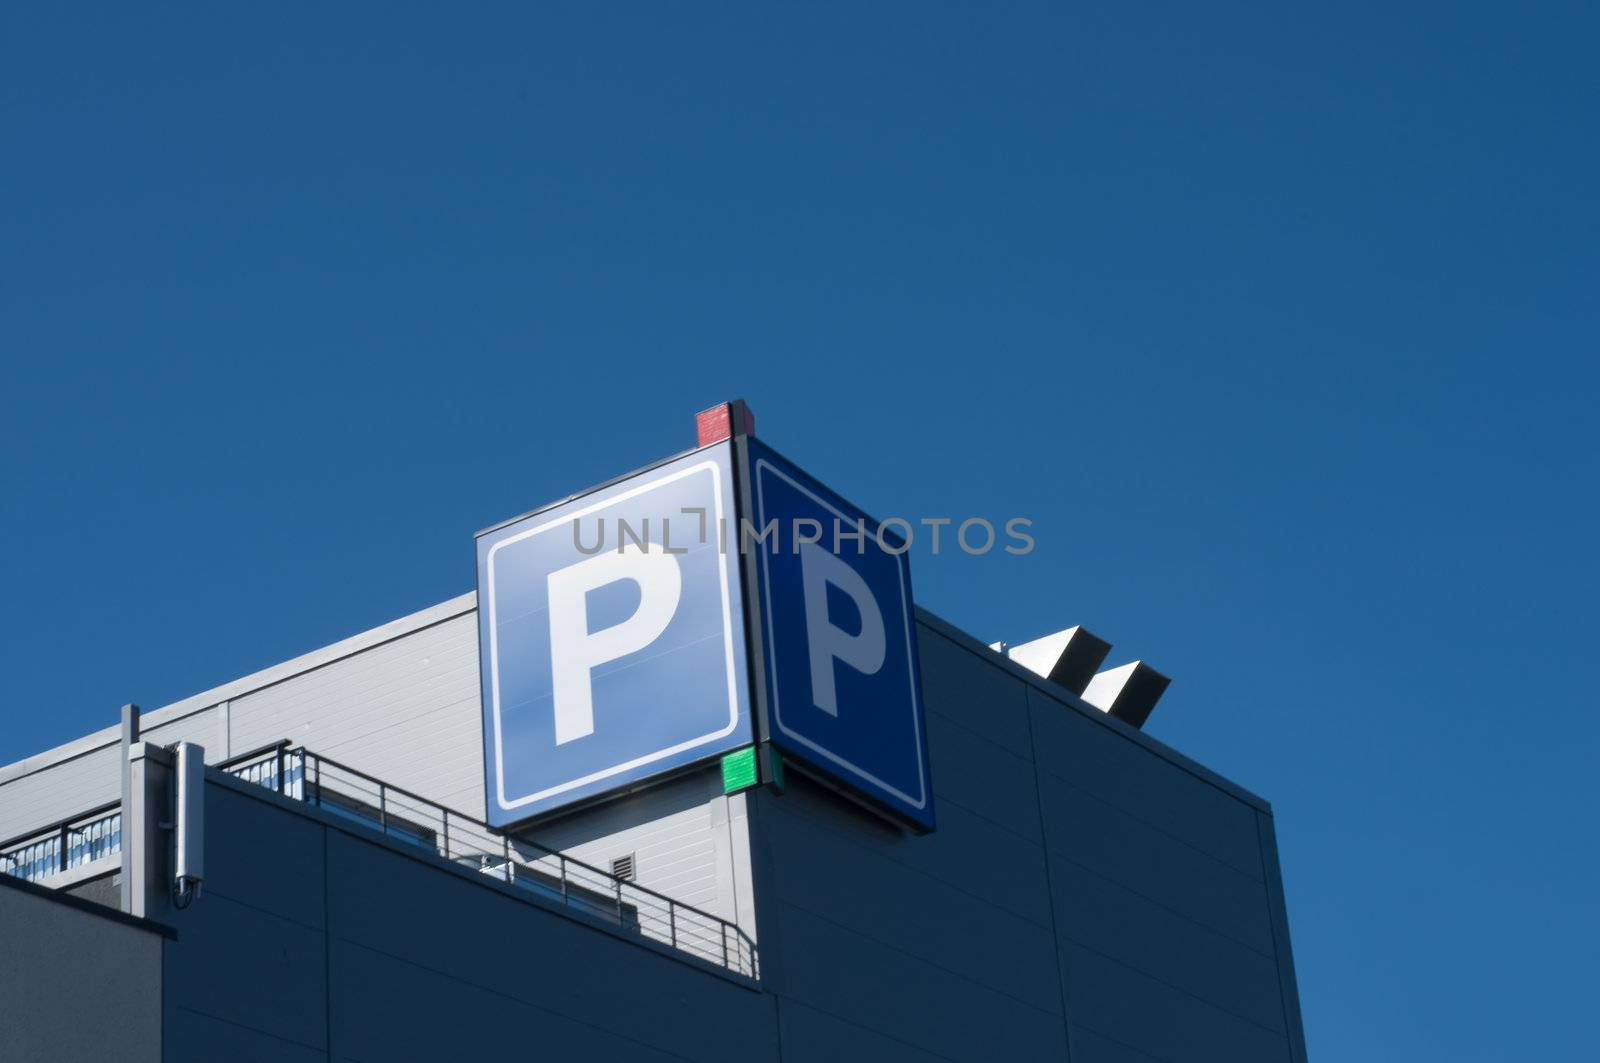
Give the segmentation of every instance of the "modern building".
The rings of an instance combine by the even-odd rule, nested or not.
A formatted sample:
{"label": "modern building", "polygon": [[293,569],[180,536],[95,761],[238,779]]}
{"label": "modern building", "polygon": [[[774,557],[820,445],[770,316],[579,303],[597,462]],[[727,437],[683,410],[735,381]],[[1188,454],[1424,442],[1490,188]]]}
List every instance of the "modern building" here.
{"label": "modern building", "polygon": [[[1142,664],[1101,671],[1109,646],[1077,627],[1019,647],[989,646],[912,603],[904,543],[755,439],[748,410],[734,402],[700,415],[696,450],[478,535],[479,589],[153,712],[126,707],[118,724],[0,769],[0,1059],[9,1060],[922,1060],[1204,1061],[1302,1063],[1305,1052],[1270,805],[1140,730],[1166,680]],[[809,531],[833,515],[847,542]],[[740,544],[772,523],[779,539]]]}

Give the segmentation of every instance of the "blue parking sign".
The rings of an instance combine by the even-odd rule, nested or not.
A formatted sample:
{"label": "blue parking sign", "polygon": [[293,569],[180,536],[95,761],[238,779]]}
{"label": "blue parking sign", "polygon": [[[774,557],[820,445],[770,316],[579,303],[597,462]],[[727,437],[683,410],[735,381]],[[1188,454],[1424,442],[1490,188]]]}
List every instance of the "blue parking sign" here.
{"label": "blue parking sign", "polygon": [[753,438],[746,442],[749,466],[751,529],[745,538],[756,579],[769,738],[783,749],[919,829],[932,830],[934,823],[917,658],[909,565],[903,540]]}
{"label": "blue parking sign", "polygon": [[477,540],[487,819],[492,826],[507,826],[693,763],[751,742],[742,588],[736,548],[730,442],[710,446],[482,533]]}

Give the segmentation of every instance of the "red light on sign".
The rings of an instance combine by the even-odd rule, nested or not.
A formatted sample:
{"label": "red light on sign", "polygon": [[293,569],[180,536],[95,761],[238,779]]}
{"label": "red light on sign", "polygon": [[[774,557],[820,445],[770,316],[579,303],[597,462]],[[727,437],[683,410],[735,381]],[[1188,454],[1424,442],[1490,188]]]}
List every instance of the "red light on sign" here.
{"label": "red light on sign", "polygon": [[754,436],[754,415],[743,401],[737,399],[730,402],[719,404],[698,413],[695,419],[698,446],[705,446],[738,435]]}

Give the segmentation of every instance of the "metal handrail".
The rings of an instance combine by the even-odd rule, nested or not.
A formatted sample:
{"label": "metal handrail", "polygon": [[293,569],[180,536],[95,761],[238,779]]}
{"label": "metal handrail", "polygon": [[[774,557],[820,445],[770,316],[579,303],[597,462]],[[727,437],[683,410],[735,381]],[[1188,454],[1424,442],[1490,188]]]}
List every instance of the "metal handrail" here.
{"label": "metal handrail", "polygon": [[210,766],[228,772],[236,766],[248,761],[254,761],[269,753],[282,749],[287,749],[293,744],[287,739],[281,739],[274,742],[261,745],[245,752],[234,755]]}
{"label": "metal handrail", "polygon": [[355,819],[377,832],[425,847],[458,868],[464,865],[568,906],[582,909],[673,948],[757,979],[758,971],[756,945],[738,925],[540,844],[495,831],[484,822],[284,740],[218,764],[223,770],[287,796]]}
{"label": "metal handrail", "polygon": [[[121,852],[120,821],[120,800],[114,800],[42,827],[33,829],[0,842],[0,872],[33,881],[42,879],[95,859]],[[281,740],[237,755],[216,765],[225,770],[233,765],[290,745],[289,740]],[[74,838],[84,838],[87,844],[80,848],[74,845]],[[109,829],[96,833],[95,828],[103,825]]]}
{"label": "metal handrail", "polygon": [[30,881],[37,881],[121,850],[121,801],[112,801],[47,826],[14,836],[0,844],[0,873]]}
{"label": "metal handrail", "polygon": [[62,828],[96,817],[120,807],[120,800],[114,800],[104,804],[82,811],[51,824],[24,832],[0,842],[0,851],[9,850],[21,842],[30,841],[57,832]]}

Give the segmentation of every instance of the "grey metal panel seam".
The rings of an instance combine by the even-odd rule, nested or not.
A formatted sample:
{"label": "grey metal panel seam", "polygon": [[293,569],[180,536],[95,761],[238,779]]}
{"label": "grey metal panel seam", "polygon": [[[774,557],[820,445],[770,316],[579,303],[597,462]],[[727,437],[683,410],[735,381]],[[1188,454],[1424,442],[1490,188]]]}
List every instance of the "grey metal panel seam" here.
{"label": "grey metal panel seam", "polygon": [[[1043,769],[1056,781],[1082,795],[1087,799],[1105,807],[1180,845],[1231,873],[1242,876],[1252,882],[1260,881],[1242,869],[1158,824],[1152,822],[1088,789],[1078,785],[1070,779],[1057,772]],[[1253,809],[1255,815],[1264,814]]]}
{"label": "grey metal panel seam", "polygon": [[[966,889],[955,881],[941,879],[926,870],[908,863],[888,853],[879,853],[881,858],[910,874],[924,878],[962,894],[980,903],[989,904],[1041,929],[1053,929],[1005,906],[996,904],[988,898]],[[858,841],[818,820],[809,820],[808,825],[817,830],[829,834],[841,844],[855,848],[862,848]],[[779,816],[798,816],[799,814],[780,811]],[[1038,845],[1042,848],[1042,843],[1028,842]]]}
{"label": "grey metal panel seam", "polygon": [[1056,911],[1057,899],[1053,878],[1049,831],[1046,827],[1045,811],[1039,777],[1040,754],[1034,739],[1031,704],[1025,695],[1024,703],[1034,780],[1035,796],[1040,822],[1040,841],[1044,854],[1044,871],[1050,918],[1051,944],[1056,963],[1059,996],[1061,1001],[1064,1046],[1069,1063],[1073,1057],[1072,1046],[1069,971],[1062,957],[1062,943]]}
{"label": "grey metal panel seam", "polygon": [[982,980],[970,971],[954,967],[881,937],[874,933],[858,928],[787,898],[778,898],[776,903],[798,912],[818,922],[873,943],[882,949],[918,962],[999,997],[1003,997],[1024,1008],[1047,1015],[1052,1015],[1046,1009],[1007,990]]}
{"label": "grey metal panel seam", "polygon": [[1131,895],[1197,927],[1226,940],[1258,956],[1269,959],[1274,957],[1224,930],[1217,928],[1142,891],[1133,885],[1073,859],[1069,856],[1062,855],[1057,858],[1081,871],[1127,892]]}
{"label": "grey metal panel seam", "polygon": [[1233,1010],[1164,978],[1136,964],[1112,954],[1068,934],[1065,939],[1080,948],[1188,998],[1206,1007],[1250,1025],[1275,1037],[1281,1037],[1288,1045],[1289,1039],[1287,1035],[1261,1023],[1249,1016]]}

